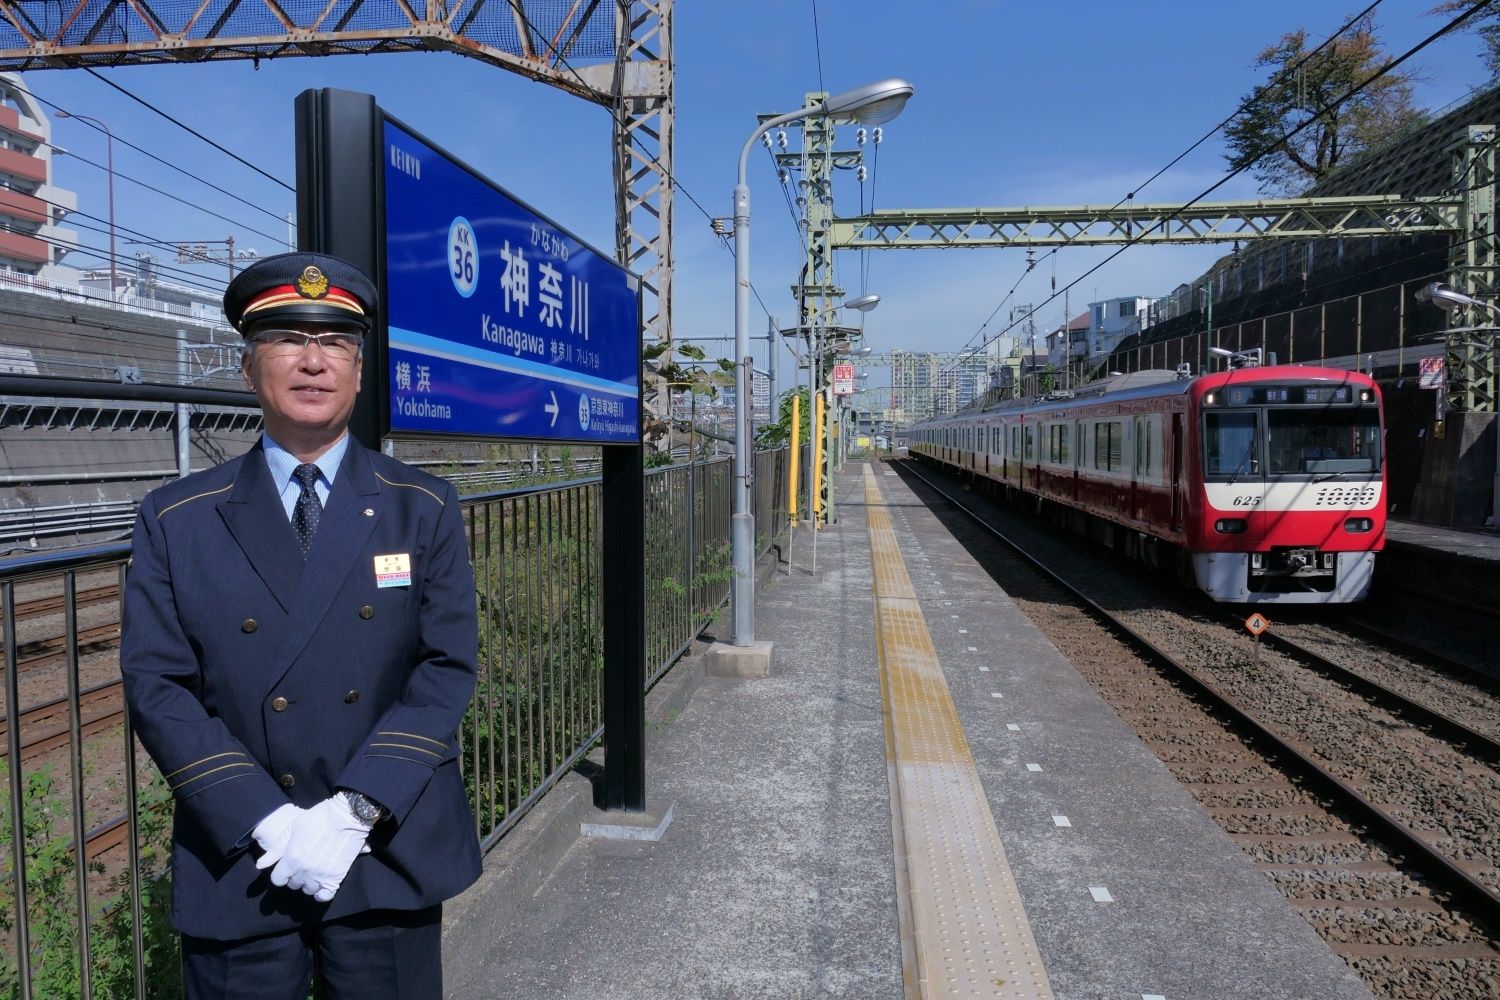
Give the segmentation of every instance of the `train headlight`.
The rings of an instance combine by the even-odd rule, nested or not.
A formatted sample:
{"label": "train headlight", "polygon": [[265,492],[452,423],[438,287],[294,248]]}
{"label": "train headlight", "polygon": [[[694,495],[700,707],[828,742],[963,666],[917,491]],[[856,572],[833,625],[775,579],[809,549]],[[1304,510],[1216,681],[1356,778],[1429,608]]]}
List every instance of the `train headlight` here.
{"label": "train headlight", "polygon": [[1348,518],[1344,523],[1344,527],[1347,532],[1354,533],[1364,533],[1373,530],[1373,522],[1372,518],[1357,517],[1355,518]]}
{"label": "train headlight", "polygon": [[1243,518],[1222,518],[1215,521],[1215,530],[1220,533],[1227,534],[1243,534],[1246,530],[1247,524],[1247,520]]}
{"label": "train headlight", "polygon": [[1205,395],[1203,401],[1204,405],[1209,406],[1215,405],[1218,401],[1217,393],[1210,392]]}

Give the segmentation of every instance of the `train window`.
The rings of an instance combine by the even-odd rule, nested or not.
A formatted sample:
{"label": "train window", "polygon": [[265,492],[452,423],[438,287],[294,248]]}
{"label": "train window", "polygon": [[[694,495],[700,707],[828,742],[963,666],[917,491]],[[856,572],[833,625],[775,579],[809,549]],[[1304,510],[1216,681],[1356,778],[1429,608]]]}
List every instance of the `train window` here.
{"label": "train window", "polygon": [[1380,468],[1380,429],[1377,411],[1373,408],[1315,410],[1287,408],[1267,410],[1269,465],[1271,474],[1358,472],[1374,472]]}
{"label": "train window", "polygon": [[1095,424],[1093,459],[1094,468],[1107,471],[1120,471],[1123,467],[1123,422],[1105,421]]}
{"label": "train window", "polygon": [[1029,425],[1024,428],[1024,458],[1027,462],[1033,460],[1035,455],[1035,435],[1036,427]]}
{"label": "train window", "polygon": [[1052,425],[1049,429],[1049,460],[1054,463],[1065,464],[1069,463],[1071,452],[1071,433],[1071,425],[1063,423]]}
{"label": "train window", "polygon": [[1157,418],[1141,418],[1136,420],[1135,435],[1135,469],[1138,478],[1153,478],[1155,474],[1154,466],[1155,450],[1154,446],[1157,424]]}
{"label": "train window", "polygon": [[1250,474],[1258,475],[1260,471],[1258,453],[1259,449],[1258,416],[1256,412],[1236,411],[1219,411],[1206,414],[1204,420],[1204,456],[1206,475],[1235,477]]}
{"label": "train window", "polygon": [[1012,427],[1010,435],[1010,458],[1020,458],[1020,427]]}

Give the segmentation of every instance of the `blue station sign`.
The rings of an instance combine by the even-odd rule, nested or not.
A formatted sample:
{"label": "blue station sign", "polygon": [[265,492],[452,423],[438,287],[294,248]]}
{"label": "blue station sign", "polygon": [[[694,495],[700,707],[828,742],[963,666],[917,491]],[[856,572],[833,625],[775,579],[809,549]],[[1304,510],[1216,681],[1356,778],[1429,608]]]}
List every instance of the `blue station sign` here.
{"label": "blue station sign", "polygon": [[600,444],[637,442],[640,432],[640,325],[638,281],[628,271],[388,118],[384,123],[384,198],[388,331],[389,420],[391,433],[498,437]]}

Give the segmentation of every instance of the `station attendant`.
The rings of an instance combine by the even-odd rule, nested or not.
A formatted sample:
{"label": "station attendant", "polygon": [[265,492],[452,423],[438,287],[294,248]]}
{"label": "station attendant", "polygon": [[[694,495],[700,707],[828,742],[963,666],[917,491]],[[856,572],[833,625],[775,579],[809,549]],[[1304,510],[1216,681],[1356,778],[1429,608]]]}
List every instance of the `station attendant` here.
{"label": "station attendant", "polygon": [[376,314],[376,288],[367,276],[344,261],[318,254],[290,253],[263,259],[236,276],[225,293],[225,314],[243,336],[242,373],[263,410],[264,436],[242,457],[154,490],[142,501],[125,595],[122,667],[131,720],[174,796],[172,908],[189,998],[303,1000],[316,971],[326,998],[440,998],[440,904],[474,882],[480,870],[478,844],[458,762],[457,730],[476,681],[477,643],[474,583],[456,493],[450,485],[352,441],[347,428],[360,382],[363,342]]}

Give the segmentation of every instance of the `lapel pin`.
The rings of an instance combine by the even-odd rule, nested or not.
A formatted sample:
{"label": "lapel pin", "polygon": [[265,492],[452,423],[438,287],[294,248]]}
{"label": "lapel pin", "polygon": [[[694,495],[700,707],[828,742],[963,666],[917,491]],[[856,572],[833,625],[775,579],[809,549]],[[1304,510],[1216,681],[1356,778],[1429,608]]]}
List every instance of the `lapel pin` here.
{"label": "lapel pin", "polygon": [[373,517],[375,512],[372,508],[365,508],[363,512],[364,516],[369,517]]}

